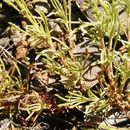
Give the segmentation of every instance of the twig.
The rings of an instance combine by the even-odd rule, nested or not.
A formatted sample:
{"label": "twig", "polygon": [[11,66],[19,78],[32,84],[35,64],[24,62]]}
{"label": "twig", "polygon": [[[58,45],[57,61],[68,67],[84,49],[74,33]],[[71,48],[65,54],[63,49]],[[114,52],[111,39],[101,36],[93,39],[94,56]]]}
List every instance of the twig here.
{"label": "twig", "polygon": [[19,61],[10,54],[5,48],[0,45],[0,49],[4,51],[11,59],[17,62],[27,68],[27,66],[23,64],[23,63]]}

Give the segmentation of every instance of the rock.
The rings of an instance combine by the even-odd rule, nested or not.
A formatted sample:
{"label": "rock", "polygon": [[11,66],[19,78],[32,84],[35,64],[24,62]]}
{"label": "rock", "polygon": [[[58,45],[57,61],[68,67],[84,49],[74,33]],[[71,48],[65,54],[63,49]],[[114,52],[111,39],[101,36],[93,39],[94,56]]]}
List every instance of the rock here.
{"label": "rock", "polygon": [[47,14],[51,11],[51,7],[48,0],[35,0],[29,1],[31,0],[26,0],[27,6],[30,7],[28,8],[32,10],[36,9],[41,11],[46,14]]}
{"label": "rock", "polygon": [[39,10],[43,12],[45,13],[43,14],[48,14],[51,10],[51,8],[48,2],[38,2],[36,3],[35,4],[35,9]]}
{"label": "rock", "polygon": [[[98,83],[98,81],[96,77],[97,77],[98,72],[100,72],[100,67],[98,65],[92,66],[91,64],[96,61],[100,58],[100,54],[98,48],[94,46],[90,46],[92,47],[88,47],[88,52],[90,55],[91,56],[87,59],[87,63],[85,60],[85,58],[83,62],[84,66],[83,77],[85,79],[86,83],[86,85],[91,87]],[[85,53],[85,47],[83,47],[81,46],[85,43],[83,43],[76,45],[76,46],[73,51],[75,55],[79,54],[80,55],[83,53]]]}

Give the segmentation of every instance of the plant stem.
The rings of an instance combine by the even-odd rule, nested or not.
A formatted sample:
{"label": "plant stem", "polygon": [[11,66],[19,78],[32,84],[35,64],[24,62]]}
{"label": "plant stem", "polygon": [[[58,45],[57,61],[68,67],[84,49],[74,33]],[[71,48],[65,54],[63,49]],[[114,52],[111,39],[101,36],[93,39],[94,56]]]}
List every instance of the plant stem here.
{"label": "plant stem", "polygon": [[130,42],[130,14],[128,14],[128,19],[127,24],[128,32],[127,36],[128,34],[128,42]]}
{"label": "plant stem", "polygon": [[71,0],[68,0],[68,6],[69,16],[68,21],[69,19],[69,32],[71,32]]}
{"label": "plant stem", "polygon": [[117,84],[113,79],[113,75],[111,66],[108,66],[106,69],[106,71],[111,88],[112,92],[112,93],[116,91],[117,85]]}
{"label": "plant stem", "polygon": [[101,49],[105,48],[104,38],[102,37],[101,36],[100,42],[101,46],[100,47]]}

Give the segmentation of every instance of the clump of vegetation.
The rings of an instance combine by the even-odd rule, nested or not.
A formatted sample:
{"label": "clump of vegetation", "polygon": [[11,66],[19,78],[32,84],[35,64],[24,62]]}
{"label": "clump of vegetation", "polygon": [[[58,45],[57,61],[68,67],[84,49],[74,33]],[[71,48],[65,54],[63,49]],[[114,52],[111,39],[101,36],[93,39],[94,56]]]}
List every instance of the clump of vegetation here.
{"label": "clump of vegetation", "polygon": [[[82,1],[60,0],[41,1],[11,0],[4,0],[2,1],[8,5],[8,8],[12,8],[19,13],[18,16],[21,20],[20,24],[9,22],[9,26],[15,30],[17,30],[21,36],[26,35],[21,40],[8,46],[14,46],[16,49],[13,56],[5,44],[5,46],[0,45],[0,49],[5,53],[1,55],[0,64],[0,108],[1,120],[8,122],[2,126],[5,128],[10,128],[11,130],[24,129],[30,129],[34,130],[43,129],[88,129],[106,129],[117,129],[118,125],[119,124],[107,123],[108,118],[116,113],[125,113],[128,122],[130,120],[129,116],[130,106],[130,37],[130,0],[90,0]],[[99,67],[98,73],[93,74],[96,78],[96,83],[88,86],[84,73],[89,73],[89,70],[85,71],[87,67],[91,70],[94,65]],[[79,43],[83,44],[84,51],[77,55],[74,50]],[[89,51],[95,47],[98,49],[98,58],[92,57],[93,54]],[[73,9],[77,8],[80,14],[78,19]],[[125,127],[120,129],[129,129],[129,123],[127,123]],[[39,8],[33,8],[37,3]],[[40,6],[41,6],[46,10],[41,10]],[[47,11],[47,7],[51,7],[51,9]],[[93,60],[90,62],[91,56]]]}

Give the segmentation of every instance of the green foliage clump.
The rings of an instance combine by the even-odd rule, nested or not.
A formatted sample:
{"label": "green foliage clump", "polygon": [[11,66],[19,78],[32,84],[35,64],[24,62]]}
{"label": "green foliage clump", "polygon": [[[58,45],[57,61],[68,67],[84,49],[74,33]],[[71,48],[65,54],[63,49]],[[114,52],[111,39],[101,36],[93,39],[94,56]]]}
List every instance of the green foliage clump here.
{"label": "green foliage clump", "polygon": [[[127,112],[130,108],[130,90],[126,88],[130,78],[130,8],[130,0],[112,0],[111,2],[106,0],[95,0],[83,1],[82,8],[91,9],[91,19],[88,15],[84,16],[89,20],[85,21],[80,19],[80,17],[78,21],[72,21],[72,10],[71,10],[73,2],[70,0],[50,0],[53,9],[50,14],[46,15],[41,11],[37,9],[34,14],[30,11],[25,1],[23,0],[3,0],[8,4],[18,11],[28,22],[28,24],[22,28],[21,28],[13,23],[9,24],[14,27],[20,31],[24,33],[29,37],[37,41],[37,43],[33,46],[29,45],[28,52],[33,49],[35,50],[37,56],[35,57],[34,64],[40,64],[41,66],[32,67],[33,65],[29,64],[26,68],[30,68],[29,75],[30,77],[31,73],[31,69],[34,69],[35,71],[40,70],[43,75],[47,74],[47,78],[45,82],[41,79],[37,79],[45,90],[44,94],[35,90],[32,91],[30,88],[29,83],[23,83],[19,68],[15,62],[13,62],[13,65],[17,71],[19,78],[11,76],[14,74],[9,75],[9,72],[5,68],[4,63],[1,59],[0,74],[0,81],[1,79],[0,89],[1,93],[4,91],[16,91],[17,96],[23,96],[23,93],[26,93],[24,97],[19,101],[19,105],[18,109],[19,113],[23,112],[27,112],[28,115],[25,120],[35,122],[36,120],[44,109],[50,109],[54,112],[54,109],[61,109],[66,106],[68,109],[77,108],[85,114],[85,118],[89,120],[90,115],[92,117],[101,113],[102,113],[107,117],[111,109],[115,109],[119,111],[123,111]],[[96,46],[100,54],[99,55],[100,59],[97,59],[97,61],[92,63],[91,65],[95,64],[100,67],[100,71],[97,75],[97,79],[98,83],[92,87],[87,85],[84,77],[83,76],[84,68],[83,64],[84,64],[83,58],[87,60],[92,55],[86,50],[92,46]],[[50,96],[49,93],[53,88],[49,89],[49,79],[58,75],[60,79],[55,81],[62,83],[64,87],[67,91],[67,94],[59,93],[54,94],[54,96],[56,107],[51,109],[51,105],[47,105],[46,95]],[[80,37],[82,40],[86,39],[90,42],[85,46],[86,52],[82,53],[79,57],[74,54],[73,50],[76,45],[76,41],[79,41],[78,36],[81,32],[82,35]],[[55,33],[55,29],[50,28],[50,21],[54,21],[60,29],[59,33],[54,35],[53,32]],[[99,126],[99,129],[116,129],[109,127],[99,123],[103,122],[104,118],[102,118],[102,121],[97,122],[96,127]],[[126,21],[122,20],[120,14],[120,9],[124,11],[126,17]],[[47,44],[47,47],[39,47],[39,45],[43,45]],[[2,95],[0,101],[5,100]],[[1,105],[1,111],[5,107]],[[74,1],[75,4],[78,4],[77,1]],[[122,48],[125,48],[125,51],[122,51]],[[26,61],[24,61],[26,65]],[[33,76],[35,77],[35,73]]]}

